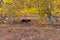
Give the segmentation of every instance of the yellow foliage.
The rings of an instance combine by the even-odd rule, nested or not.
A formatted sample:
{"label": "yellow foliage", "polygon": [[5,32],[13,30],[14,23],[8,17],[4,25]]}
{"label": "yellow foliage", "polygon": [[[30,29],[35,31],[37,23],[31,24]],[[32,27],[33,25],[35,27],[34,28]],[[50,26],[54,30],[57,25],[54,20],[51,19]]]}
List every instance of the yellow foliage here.
{"label": "yellow foliage", "polygon": [[21,10],[21,13],[25,13],[23,14],[28,13],[28,8],[23,8],[25,9]]}
{"label": "yellow foliage", "polygon": [[[4,0],[5,3],[9,3],[12,2],[11,7],[9,4],[5,4],[4,6],[0,8],[0,14],[6,15],[10,13],[11,15],[15,15],[19,16],[20,14],[24,14],[22,15],[26,14],[30,15],[31,14],[36,14],[40,16],[40,19],[43,19],[41,18],[47,16],[47,13],[48,15],[50,11],[52,15],[56,15],[56,14],[60,13],[60,5],[59,7],[60,3],[60,0],[51,0],[53,1],[49,0]],[[47,22],[41,22],[43,24]],[[12,9],[9,8],[12,7]],[[51,4],[52,4],[52,5],[51,6]],[[47,6],[46,7],[46,5],[47,5]],[[56,13],[57,12],[59,13]]]}
{"label": "yellow foliage", "polygon": [[23,8],[25,9],[21,10],[21,13],[25,14],[28,13],[29,14],[34,13],[38,13],[39,12],[37,8],[33,7],[31,8]]}
{"label": "yellow foliage", "polygon": [[38,13],[39,12],[37,8],[33,7],[29,9],[29,12],[32,13]]}
{"label": "yellow foliage", "polygon": [[12,0],[3,0],[5,4],[6,3],[12,2]]}
{"label": "yellow foliage", "polygon": [[[39,15],[38,13],[42,14],[42,12],[45,16],[47,14],[43,11],[46,11],[45,3],[43,3],[47,1],[47,0],[44,1],[40,0],[32,0],[34,1],[28,0],[24,1],[24,2],[20,0],[12,0],[14,1],[10,0],[4,0],[5,4],[6,3],[12,2],[12,8],[14,9],[12,9],[14,12],[14,16],[16,14],[17,15],[24,14],[28,13],[27,14],[37,13]],[[53,5],[52,9],[51,13],[52,12],[53,15],[55,12],[60,12],[60,9],[56,6],[60,4],[60,1],[58,0],[53,0],[55,1],[52,0],[52,5]],[[52,6],[49,4],[50,2],[49,1],[51,0],[48,0],[48,4],[47,3],[48,7]],[[36,8],[36,4],[38,4],[39,2],[39,8]],[[0,13],[1,11],[2,9],[3,11],[3,8],[0,8]],[[6,15],[6,12],[8,15],[8,12],[6,11],[4,11]],[[28,4],[29,6],[30,4],[31,8],[29,8]],[[10,7],[7,8],[8,10]],[[7,9],[5,7],[5,10]],[[6,6],[7,6],[7,4],[5,5]],[[21,2],[22,2],[22,3],[21,4]],[[8,6],[9,6],[10,5],[8,5]],[[19,9],[19,10],[18,11],[18,9]],[[22,9],[22,10],[21,11],[21,9]]]}
{"label": "yellow foliage", "polygon": [[0,8],[0,12],[2,9],[3,8]]}

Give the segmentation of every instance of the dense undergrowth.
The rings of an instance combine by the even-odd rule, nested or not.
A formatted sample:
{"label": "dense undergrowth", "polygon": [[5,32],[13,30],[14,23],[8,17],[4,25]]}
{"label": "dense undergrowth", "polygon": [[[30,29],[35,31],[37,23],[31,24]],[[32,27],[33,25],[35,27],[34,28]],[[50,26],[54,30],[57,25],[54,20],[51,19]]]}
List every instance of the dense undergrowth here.
{"label": "dense undergrowth", "polygon": [[[16,16],[17,18],[21,15],[25,15],[28,14],[26,15],[31,16],[33,14],[35,14],[39,16],[40,17],[39,20],[42,20],[44,19],[44,17],[48,16],[49,19],[49,15],[52,16],[56,16],[58,14],[59,16],[60,12],[60,1],[58,0],[3,0],[5,1],[0,1],[0,13],[5,19],[3,20],[6,20],[8,22],[9,19],[11,21],[12,19],[13,21]],[[5,17],[6,16],[8,17]],[[42,23],[43,23],[44,22],[42,22]],[[41,21],[40,21],[40,22],[41,22]]]}

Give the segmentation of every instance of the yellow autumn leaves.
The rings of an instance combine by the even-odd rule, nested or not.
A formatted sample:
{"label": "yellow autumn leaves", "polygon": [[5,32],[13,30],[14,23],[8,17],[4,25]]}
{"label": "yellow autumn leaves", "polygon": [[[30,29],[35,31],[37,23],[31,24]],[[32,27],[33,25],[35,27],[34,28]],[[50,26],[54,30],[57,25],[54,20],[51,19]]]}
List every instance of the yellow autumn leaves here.
{"label": "yellow autumn leaves", "polygon": [[25,8],[20,12],[23,13],[38,13],[38,9],[34,7],[30,8]]}
{"label": "yellow autumn leaves", "polygon": [[5,4],[6,3],[12,2],[12,0],[3,0]]}
{"label": "yellow autumn leaves", "polygon": [[[14,5],[14,7],[13,8],[16,6],[16,8],[18,8],[18,4],[20,6],[22,5],[22,6],[27,6],[28,3],[29,3],[29,5],[31,5],[32,7],[31,8],[26,7],[22,10],[19,8],[20,13],[18,11],[17,9],[15,10],[15,9],[12,9],[12,10],[15,10],[16,14],[18,13],[20,14],[21,12],[22,14],[26,14],[27,12],[28,14],[37,13],[38,14],[39,12],[41,13],[42,12],[45,14],[42,10],[47,11],[45,10],[44,3],[42,0],[33,0],[32,2],[31,0],[26,0],[27,2],[25,2],[25,0],[14,0],[14,2],[13,2],[13,0],[3,0],[6,3],[12,2],[13,3],[16,2],[15,4],[17,5]],[[54,1],[52,1],[52,3],[54,7],[53,7],[53,10],[52,13],[54,13],[54,12],[60,12],[60,8],[57,7],[57,5],[59,5],[60,4],[60,0],[54,0]],[[40,6],[39,6],[39,9],[38,9],[35,7],[35,4],[37,4],[38,2],[39,1],[39,4]],[[19,3],[20,1],[23,1],[23,3]],[[0,11],[2,10],[2,8],[0,8]],[[23,5],[26,4],[26,5]],[[40,10],[40,11],[37,11]],[[17,2],[19,2],[17,3]],[[34,4],[34,3],[36,3]],[[46,0],[47,1],[47,0]],[[49,0],[50,1],[50,0]],[[49,3],[48,3],[49,4]],[[13,6],[13,5],[12,5]],[[33,5],[33,6],[32,5]],[[8,9],[8,8],[7,8]],[[41,12],[40,12],[41,11]]]}
{"label": "yellow autumn leaves", "polygon": [[[42,14],[43,15],[45,16],[46,15],[46,11],[49,11],[45,9],[47,8],[44,6],[46,6],[45,2],[48,1],[50,1],[48,2],[47,3],[48,7],[47,5],[48,9],[51,5],[49,5],[50,3],[49,2],[51,1],[49,0],[2,0],[6,3],[8,3],[12,2],[12,14],[14,15],[18,15],[19,16],[21,14],[28,14],[29,15],[35,13],[33,14],[37,13],[35,14],[40,15],[40,18]],[[51,10],[51,14],[54,15],[55,15],[56,12],[59,12],[60,14],[60,6],[57,6],[60,4],[60,0],[52,0],[52,6],[53,8]],[[0,13],[3,13],[2,11],[4,10],[4,14],[8,14],[8,11],[11,11],[9,10],[6,11],[6,9],[10,9],[10,7],[5,7],[5,10],[4,8],[0,8]],[[37,5],[38,7],[37,3],[38,5],[39,3],[39,8],[36,8]],[[5,6],[10,6],[6,4],[5,4]],[[29,9],[29,4],[31,7]],[[24,8],[21,8],[22,7]],[[21,11],[21,9],[22,9],[22,10]],[[39,13],[40,13],[41,14],[39,14]]]}
{"label": "yellow autumn leaves", "polygon": [[[50,8],[52,6],[52,8],[51,8],[51,13],[54,17],[56,14],[60,14],[60,0],[52,0],[52,1],[51,0],[3,0],[4,1],[4,4],[3,7],[0,8],[0,14],[2,14],[4,16],[4,15],[8,15],[10,13],[11,15],[17,15],[17,16],[20,16],[22,14],[23,15],[25,14],[25,15],[28,14],[28,15],[31,15],[31,14],[37,14],[40,17],[39,20],[43,20],[44,18],[42,17],[49,16],[47,15],[49,13]],[[46,22],[45,21],[40,21],[41,24],[46,24]],[[5,19],[5,21],[4,21],[6,23],[8,19],[8,17]],[[50,1],[51,1],[52,5],[50,5]],[[11,3],[11,7],[9,3]],[[10,6],[12,9],[10,9]],[[47,7],[46,6],[47,5]],[[47,3],[46,2],[47,2]],[[45,4],[46,3],[46,4]],[[38,8],[37,8],[38,7]],[[48,8],[48,9],[47,9]],[[47,23],[48,24],[48,23]]]}

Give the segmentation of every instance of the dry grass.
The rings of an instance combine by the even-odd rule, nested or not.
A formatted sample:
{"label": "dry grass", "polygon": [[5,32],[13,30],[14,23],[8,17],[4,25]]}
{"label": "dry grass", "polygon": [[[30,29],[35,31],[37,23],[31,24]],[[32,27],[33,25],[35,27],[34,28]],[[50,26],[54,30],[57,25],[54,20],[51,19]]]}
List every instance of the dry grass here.
{"label": "dry grass", "polygon": [[45,17],[46,23],[44,24],[37,23],[40,21],[33,19],[35,20],[31,19],[31,22],[27,23],[19,22],[15,22],[12,24],[2,24],[1,22],[0,27],[0,40],[60,40],[60,26],[59,21],[58,23],[57,21],[58,25],[56,25],[56,22],[52,22],[51,26],[50,24],[46,24],[48,21],[46,19]]}

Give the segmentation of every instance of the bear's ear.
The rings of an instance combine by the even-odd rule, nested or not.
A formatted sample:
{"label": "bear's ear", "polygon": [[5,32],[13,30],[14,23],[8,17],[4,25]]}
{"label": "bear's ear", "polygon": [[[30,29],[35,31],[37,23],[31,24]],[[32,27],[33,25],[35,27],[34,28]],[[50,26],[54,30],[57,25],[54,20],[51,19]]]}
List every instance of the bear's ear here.
{"label": "bear's ear", "polygon": [[22,18],[21,22],[25,22],[27,20],[23,19]]}
{"label": "bear's ear", "polygon": [[31,20],[26,20],[29,22],[31,22]]}

